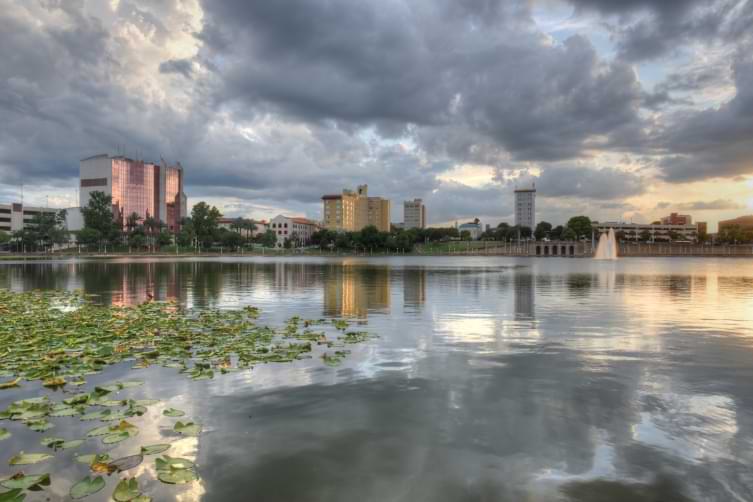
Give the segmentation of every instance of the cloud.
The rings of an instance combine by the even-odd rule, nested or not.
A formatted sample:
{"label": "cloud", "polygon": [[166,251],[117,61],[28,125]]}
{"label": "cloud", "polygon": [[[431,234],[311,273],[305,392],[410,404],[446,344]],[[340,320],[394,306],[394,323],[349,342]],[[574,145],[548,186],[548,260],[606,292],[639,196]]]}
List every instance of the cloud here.
{"label": "cloud", "polygon": [[707,108],[703,110],[684,110],[670,115],[664,134],[659,138],[668,155],[661,160],[662,177],[669,182],[687,182],[715,178],[730,178],[741,175],[753,173],[753,80],[753,57],[748,53],[738,57],[733,64],[733,71],[736,94],[731,100],[716,108]]}
{"label": "cloud", "polygon": [[574,167],[553,167],[545,169],[538,178],[534,178],[538,195],[545,197],[562,198],[568,197],[598,200],[624,199],[639,195],[645,192],[646,186],[644,179],[636,174],[612,168],[606,168],[596,169],[576,166]]}
{"label": "cloud", "polygon": [[731,210],[744,209],[745,205],[733,201],[728,199],[718,199],[710,201],[700,201],[680,203],[662,202],[657,204],[656,209],[663,209],[672,208],[679,211],[703,211],[726,210]]}
{"label": "cloud", "polygon": [[159,64],[159,71],[162,73],[177,73],[182,75],[187,78],[191,77],[194,71],[193,62],[189,59],[170,59]]}
{"label": "cloud", "polygon": [[[102,152],[120,152],[149,159],[180,160],[186,167],[187,191],[192,202],[206,197],[230,203],[239,211],[287,210],[319,217],[322,194],[368,182],[371,192],[393,200],[393,220],[400,221],[403,199],[425,198],[432,223],[476,216],[488,219],[511,217],[509,180],[525,172],[541,172],[537,184],[549,218],[566,213],[634,210],[625,201],[659,181],[688,182],[715,177],[733,178],[751,172],[751,64],[743,48],[751,36],[745,25],[753,2],[718,0],[714,2],[573,0],[577,15],[588,13],[590,26],[611,26],[617,57],[589,39],[587,31],[561,39],[539,31],[528,0],[386,0],[382,2],[355,2],[348,0],[185,0],[122,0],[118,2],[15,2],[0,11],[0,194],[16,193],[24,182],[27,196],[39,203],[56,190],[67,193],[75,188],[79,158]],[[669,64],[666,78],[645,89],[632,62],[672,54],[682,41],[709,41],[719,54],[701,63]],[[479,172],[496,171],[501,175],[482,187],[440,180],[470,164]],[[641,54],[634,44],[659,37],[660,46]],[[721,96],[734,87],[736,96],[708,102],[706,92]]]}

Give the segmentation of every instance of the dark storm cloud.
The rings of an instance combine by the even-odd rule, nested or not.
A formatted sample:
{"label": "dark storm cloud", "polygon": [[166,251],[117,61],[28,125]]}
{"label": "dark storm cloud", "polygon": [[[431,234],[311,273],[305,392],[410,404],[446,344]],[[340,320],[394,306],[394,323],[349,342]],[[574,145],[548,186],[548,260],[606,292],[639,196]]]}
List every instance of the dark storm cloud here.
{"label": "dark storm cloud", "polygon": [[704,0],[618,0],[611,1],[592,0],[568,0],[575,6],[577,11],[595,11],[608,16],[617,16],[616,21],[611,22],[611,29],[620,57],[630,61],[640,61],[668,55],[690,42],[714,43],[718,41],[733,42],[746,34],[753,19],[753,3],[748,0],[719,0],[711,2]]}
{"label": "dark storm cloud", "polygon": [[737,92],[734,98],[717,108],[710,108],[700,111],[683,111],[670,116],[668,120],[669,126],[661,139],[670,154],[661,161],[662,175],[665,180],[672,182],[687,182],[713,178],[730,178],[740,175],[753,173],[753,94],[753,56],[748,53],[738,57],[733,66],[734,81]]}
{"label": "dark storm cloud", "polygon": [[159,71],[162,73],[175,73],[180,74],[187,78],[191,77],[194,70],[192,61],[188,59],[170,59],[159,64]]}
{"label": "dark storm cloud", "polygon": [[[555,47],[534,30],[524,2],[397,2],[364,3],[345,0],[318,2],[295,0],[250,3],[237,0],[204,2],[208,21],[201,36],[208,44],[207,58],[222,60],[217,66],[223,85],[220,99],[250,112],[270,107],[307,120],[333,119],[366,125],[381,121],[418,124],[444,131],[453,126],[470,129],[501,145],[519,159],[548,160],[575,157],[581,153],[587,140],[596,135],[616,139],[637,127],[641,87],[629,65],[602,62],[587,39],[576,36]],[[419,134],[431,143],[431,131]]]}

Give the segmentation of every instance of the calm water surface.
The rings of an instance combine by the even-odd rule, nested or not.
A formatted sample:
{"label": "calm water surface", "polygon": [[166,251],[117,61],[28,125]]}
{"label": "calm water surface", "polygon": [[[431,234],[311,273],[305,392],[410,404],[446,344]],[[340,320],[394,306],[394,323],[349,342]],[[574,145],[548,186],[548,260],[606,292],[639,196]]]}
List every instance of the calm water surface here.
{"label": "calm water surface", "polygon": [[[127,260],[0,264],[0,289],[82,289],[108,304],[134,304],[147,298],[174,299],[188,306],[234,308],[250,304],[263,308],[262,322],[279,323],[291,316],[352,318],[380,337],[355,347],[341,367],[327,367],[317,358],[194,382],[163,368],[134,371],[125,366],[110,368],[91,383],[124,377],[146,379],[146,386],[129,391],[133,396],[158,397],[206,426],[201,437],[178,439],[170,454],[197,459],[201,481],[185,487],[168,487],[154,480],[149,461],[139,467],[141,486],[158,501],[525,501],[753,501],[753,261],[715,259],[631,259],[608,263],[577,259],[435,258],[338,259],[259,259],[155,261]],[[53,472],[53,487],[26,500],[65,500],[69,485],[86,475],[86,466],[72,462],[73,453],[63,452],[50,465],[29,467],[26,472]],[[158,408],[138,420],[143,429],[136,445],[116,445],[113,456],[127,455],[140,444],[159,442],[171,433]],[[40,434],[13,429],[14,437],[1,443],[0,476],[11,473],[6,459],[21,449],[38,452]],[[29,394],[26,390],[0,393],[0,407]],[[75,436],[93,427],[88,423],[63,430]],[[96,499],[106,500],[116,479]]]}

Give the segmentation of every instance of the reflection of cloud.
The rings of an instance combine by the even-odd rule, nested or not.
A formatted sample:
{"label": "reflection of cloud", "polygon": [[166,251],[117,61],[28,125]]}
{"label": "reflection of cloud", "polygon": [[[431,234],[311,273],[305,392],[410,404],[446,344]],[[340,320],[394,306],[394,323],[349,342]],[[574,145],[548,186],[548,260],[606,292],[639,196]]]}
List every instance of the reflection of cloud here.
{"label": "reflection of cloud", "polygon": [[668,394],[656,396],[651,395],[652,411],[645,411],[640,414],[640,421],[633,426],[633,439],[646,444],[669,451],[680,457],[708,461],[734,457],[730,449],[734,436],[738,433],[737,420],[734,401],[727,396],[715,395],[689,395]]}

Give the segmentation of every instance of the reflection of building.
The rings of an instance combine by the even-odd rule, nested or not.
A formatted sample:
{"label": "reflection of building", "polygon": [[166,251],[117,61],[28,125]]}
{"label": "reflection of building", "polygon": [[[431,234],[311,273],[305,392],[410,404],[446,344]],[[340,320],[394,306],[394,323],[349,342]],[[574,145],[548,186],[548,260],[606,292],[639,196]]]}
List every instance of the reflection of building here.
{"label": "reflection of building", "polygon": [[426,208],[421,199],[415,199],[412,201],[404,201],[404,221],[403,228],[406,229],[416,228],[423,229],[426,225]]}
{"label": "reflection of building", "polygon": [[293,247],[297,247],[306,245],[310,243],[312,235],[319,229],[319,225],[314,221],[298,217],[290,217],[279,215],[270,220],[269,227],[276,234],[277,238],[276,246],[279,248],[283,247],[286,241],[289,241]]}
{"label": "reflection of building", "polygon": [[531,229],[535,229],[535,204],[536,192],[535,187],[528,189],[517,189],[514,191],[515,199],[515,225],[521,227],[527,227]]}
{"label": "reflection of building", "polygon": [[326,195],[322,197],[323,205],[323,217],[324,225],[328,230],[353,231],[358,231],[369,225],[375,226],[378,230],[386,232],[390,230],[390,201],[379,197],[368,197],[368,185],[360,185],[356,192],[344,189],[340,195]]}
{"label": "reflection of building", "polygon": [[324,315],[331,317],[340,317],[338,316],[365,318],[369,311],[377,310],[388,311],[390,307],[390,292],[389,267],[367,267],[353,266],[346,263],[327,268],[325,273],[324,298]]}
{"label": "reflection of building", "polygon": [[683,215],[676,213],[671,213],[670,215],[665,217],[661,218],[661,224],[666,225],[692,225],[692,219],[691,215]]}
{"label": "reflection of building", "polygon": [[413,307],[423,305],[426,300],[426,291],[427,273],[424,268],[411,269],[406,267],[403,271],[403,284],[404,306],[408,306]]}
{"label": "reflection of building", "polygon": [[105,154],[100,154],[80,161],[80,206],[84,208],[88,203],[92,192],[99,191],[112,197],[113,216],[124,224],[128,216],[135,212],[141,219],[150,217],[165,223],[170,231],[178,231],[181,219],[187,216],[186,197],[183,191],[183,169],[180,163],[170,167],[164,160],[160,164]]}
{"label": "reflection of building", "polygon": [[522,319],[535,319],[535,287],[534,276],[528,271],[516,271],[513,275],[514,314],[515,320]]}

